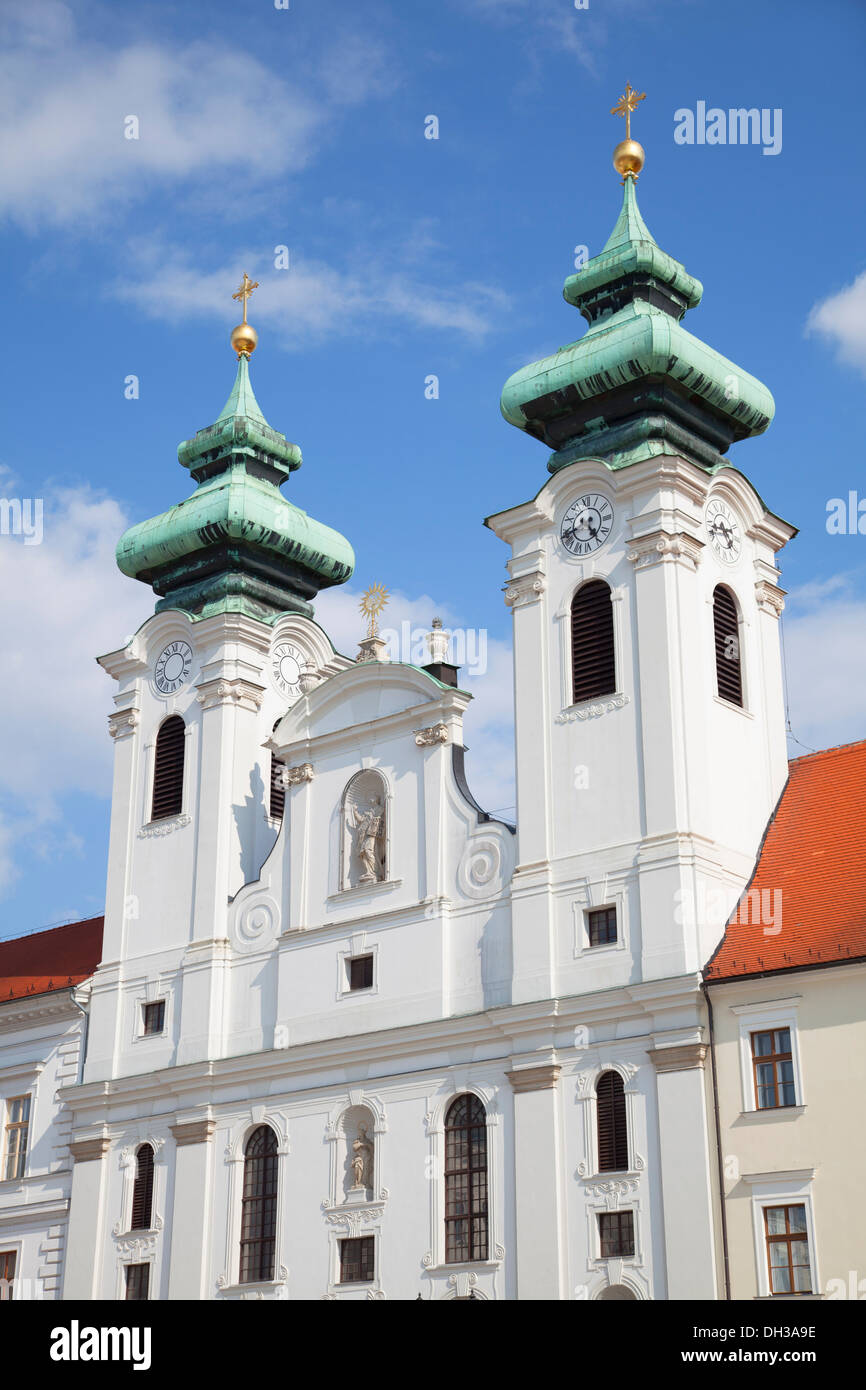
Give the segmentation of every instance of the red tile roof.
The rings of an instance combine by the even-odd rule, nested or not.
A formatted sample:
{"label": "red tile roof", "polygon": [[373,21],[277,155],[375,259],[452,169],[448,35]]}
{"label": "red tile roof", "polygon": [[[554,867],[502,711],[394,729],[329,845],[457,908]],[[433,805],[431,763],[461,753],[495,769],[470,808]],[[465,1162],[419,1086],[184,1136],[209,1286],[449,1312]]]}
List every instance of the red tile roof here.
{"label": "red tile roof", "polygon": [[104,918],[100,916],[22,937],[0,942],[0,1005],[12,999],[48,993],[80,983],[93,973],[101,958]]}
{"label": "red tile roof", "polygon": [[789,764],[789,779],[765,834],[753,877],[703,975],[709,981],[806,966],[835,964],[866,955],[866,740],[800,757]]}

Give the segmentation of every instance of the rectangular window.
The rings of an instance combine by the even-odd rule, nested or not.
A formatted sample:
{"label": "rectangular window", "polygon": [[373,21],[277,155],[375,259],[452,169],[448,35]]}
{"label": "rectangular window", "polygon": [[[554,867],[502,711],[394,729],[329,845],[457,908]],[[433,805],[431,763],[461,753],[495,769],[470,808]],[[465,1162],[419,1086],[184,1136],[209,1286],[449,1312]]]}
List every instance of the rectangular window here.
{"label": "rectangular window", "polygon": [[149,1281],[150,1263],[137,1263],[126,1265],[126,1281],[125,1298],[129,1301],[147,1301],[149,1297]]}
{"label": "rectangular window", "polygon": [[812,1292],[811,1267],[805,1205],[768,1206],[764,1210],[770,1289],[771,1294],[807,1294]]}
{"label": "rectangular window", "polygon": [[143,1005],[143,1036],[162,1034],[164,1028],[165,1010],[165,1000],[161,1000]]}
{"label": "rectangular window", "polygon": [[340,1240],[340,1283],[369,1282],[374,1279],[375,1237],[365,1237],[363,1238],[350,1238]]}
{"label": "rectangular window", "polygon": [[756,1105],[757,1109],[779,1108],[796,1104],[790,1027],[751,1033],[751,1039]]}
{"label": "rectangular window", "polygon": [[601,1246],[601,1258],[608,1258],[633,1256],[635,1252],[633,1215],[632,1211],[599,1213],[599,1230]]}
{"label": "rectangular window", "polygon": [[0,1301],[11,1300],[16,1267],[17,1251],[0,1251]]}
{"label": "rectangular window", "polygon": [[3,1169],[2,1178],[7,1181],[21,1178],[24,1174],[28,1139],[30,1108],[30,1095],[11,1098],[7,1101]]}
{"label": "rectangular window", "polygon": [[349,977],[349,987],[350,991],[369,989],[373,987],[373,954],[351,958],[347,961]]}
{"label": "rectangular window", "polygon": [[590,911],[587,918],[590,947],[594,947],[617,943],[617,915],[615,906]]}

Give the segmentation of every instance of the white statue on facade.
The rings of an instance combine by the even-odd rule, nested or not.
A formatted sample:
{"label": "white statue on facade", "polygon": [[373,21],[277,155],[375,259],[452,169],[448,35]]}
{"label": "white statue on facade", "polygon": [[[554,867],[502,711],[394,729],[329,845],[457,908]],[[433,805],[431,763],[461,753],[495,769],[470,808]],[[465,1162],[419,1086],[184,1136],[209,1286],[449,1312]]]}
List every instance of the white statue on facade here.
{"label": "white statue on facade", "polygon": [[384,880],[384,805],[378,797],[370,796],[362,807],[349,806],[350,824],[355,832],[354,855],[361,869],[359,883],[366,884]]}
{"label": "white statue on facade", "polygon": [[352,1143],[353,1156],[351,1160],[351,1165],[353,1176],[353,1190],[373,1188],[373,1165],[374,1147],[365,1127],[360,1127],[357,1138]]}

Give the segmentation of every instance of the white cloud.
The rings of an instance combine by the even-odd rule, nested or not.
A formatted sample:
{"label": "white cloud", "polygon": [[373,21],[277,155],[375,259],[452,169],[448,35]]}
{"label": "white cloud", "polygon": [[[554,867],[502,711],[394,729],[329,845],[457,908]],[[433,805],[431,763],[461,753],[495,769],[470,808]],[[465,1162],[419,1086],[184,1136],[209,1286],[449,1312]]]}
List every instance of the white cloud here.
{"label": "white cloud", "polygon": [[[60,814],[59,799],[75,790],[104,796],[110,794],[112,747],[106,724],[114,686],[94,660],[99,653],[117,648],[153,610],[153,596],[144,586],[123,580],[113,559],[116,541],[129,524],[117,502],[86,489],[45,490],[43,544],[26,546],[19,537],[0,536],[0,590],[4,595],[4,680],[0,686],[0,718],[4,749],[0,767],[0,796],[6,812],[0,823],[0,893],[14,880],[19,849],[51,859],[56,874],[60,855],[81,853],[82,840]],[[11,494],[9,471],[0,480],[5,497]]]}
{"label": "white cloud", "polygon": [[815,333],[821,336],[834,346],[840,360],[866,373],[866,271],[863,271],[851,284],[815,305],[809,315],[806,326],[807,335]]}
{"label": "white cloud", "polygon": [[[806,601],[798,604],[794,593],[784,621],[788,690],[792,728],[796,738],[809,747],[817,749],[866,738],[866,707],[863,694],[866,689],[866,644],[862,641],[866,627],[866,600],[847,596],[848,582],[845,576],[837,576],[838,584],[830,580],[821,585],[804,586]],[[843,597],[821,600],[821,588],[830,593],[842,588]]]}
{"label": "white cloud", "polygon": [[500,289],[474,282],[445,287],[401,266],[399,255],[383,265],[368,257],[361,266],[340,269],[312,259],[291,258],[290,269],[280,272],[261,260],[261,253],[244,253],[208,271],[187,250],[170,246],[157,239],[141,238],[132,243],[125,273],[110,288],[115,297],[132,303],[150,318],[173,320],[179,315],[234,323],[238,309],[227,295],[225,286],[239,282],[244,269],[260,282],[263,291],[250,304],[250,318],[258,328],[269,326],[285,348],[298,349],[313,341],[401,324],[452,331],[476,339],[487,333],[502,316],[510,300]]}
{"label": "white cloud", "polygon": [[[230,186],[239,197],[247,188],[305,167],[335,106],[361,101],[385,86],[383,54],[374,42],[348,33],[329,49],[320,65],[303,63],[307,85],[319,78],[315,100],[296,78],[291,81],[235,47],[211,39],[185,44],[140,41],[115,48],[77,36],[71,9],[53,0],[28,0],[18,13],[5,8],[0,33],[0,121],[5,135],[0,150],[0,213],[27,225],[77,223],[90,228],[112,210],[122,208],[157,188],[182,188],[232,176]],[[130,115],[139,119],[139,139],[125,138],[124,121]]]}

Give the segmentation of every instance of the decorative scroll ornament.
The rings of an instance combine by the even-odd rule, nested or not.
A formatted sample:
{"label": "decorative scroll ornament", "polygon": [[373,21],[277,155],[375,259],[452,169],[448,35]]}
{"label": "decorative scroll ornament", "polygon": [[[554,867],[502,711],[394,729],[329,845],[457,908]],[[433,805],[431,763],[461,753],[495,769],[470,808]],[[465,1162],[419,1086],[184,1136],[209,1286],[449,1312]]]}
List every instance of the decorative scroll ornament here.
{"label": "decorative scroll ornament", "polygon": [[141,827],[137,833],[138,838],[148,838],[168,835],[191,824],[191,817],[187,814],[183,814],[169,818]]}
{"label": "decorative scroll ornament", "polygon": [[240,910],[233,926],[233,943],[235,950],[241,953],[248,953],[267,948],[272,944],[278,934],[280,925],[280,909],[276,901],[269,897],[257,899]]}
{"label": "decorative scroll ornament", "polygon": [[314,770],[312,765],[309,762],[289,768],[285,768],[280,774],[280,779],[284,787],[288,788],[310,782],[314,779]]}
{"label": "decorative scroll ornament", "polygon": [[447,725],[441,722],[435,725],[415,731],[415,742],[420,747],[438,744],[447,744],[449,740],[449,731]]}
{"label": "decorative scroll ornament", "polygon": [[658,531],[637,538],[632,542],[626,557],[639,569],[663,563],[680,563],[693,570],[697,568],[705,544],[696,538],[683,532],[672,533]]}
{"label": "decorative scroll ornament", "polygon": [[490,836],[471,839],[466,848],[458,868],[457,878],[462,891],[470,897],[485,898],[495,895],[501,887],[502,851],[499,841]]}
{"label": "decorative scroll ornament", "polygon": [[766,581],[760,581],[755,584],[756,599],[759,609],[777,618],[781,617],[785,604],[786,591],[775,585]]}
{"label": "decorative scroll ornament", "polygon": [[108,717],[109,733],[112,739],[119,741],[132,736],[139,725],[140,719],[140,713],[136,708],[117,711]]}
{"label": "decorative scroll ornament", "polygon": [[561,711],[555,718],[556,723],[561,724],[598,718],[605,714],[624,707],[629,703],[629,697],[625,695],[618,695],[611,698],[582,705],[569,707]]}
{"label": "decorative scroll ornament", "polygon": [[506,605],[513,608],[522,606],[539,601],[542,594],[546,588],[546,579],[540,571],[535,571],[527,575],[518,577],[505,587],[504,594]]}

